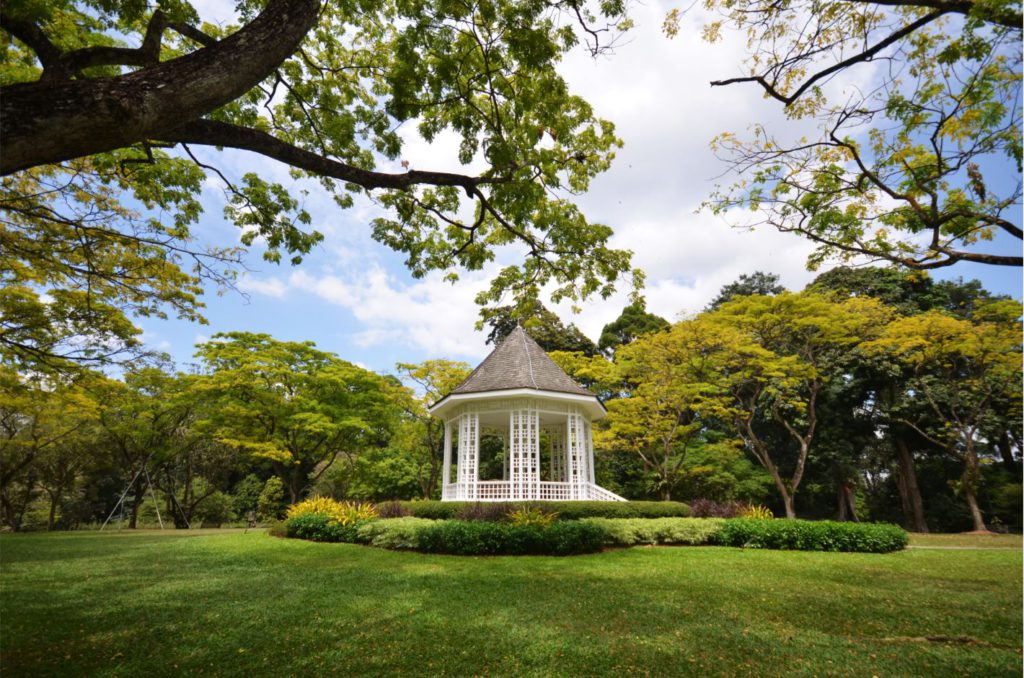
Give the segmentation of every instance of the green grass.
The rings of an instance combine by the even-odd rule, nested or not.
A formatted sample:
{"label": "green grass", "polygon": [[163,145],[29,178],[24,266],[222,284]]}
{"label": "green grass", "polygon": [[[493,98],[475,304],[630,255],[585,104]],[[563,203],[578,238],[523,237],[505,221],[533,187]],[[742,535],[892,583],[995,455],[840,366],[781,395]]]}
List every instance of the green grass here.
{"label": "green grass", "polygon": [[708,547],[632,548],[576,557],[453,557],[276,539],[258,531],[167,532],[4,535],[0,540],[0,612],[3,675],[165,675],[171,673],[231,675],[858,675],[1021,675],[1021,554],[1015,551],[911,550],[888,555],[757,551]]}
{"label": "green grass", "polygon": [[910,545],[922,547],[992,548],[1011,548],[1021,549],[1023,543],[1021,534],[978,534],[972,533],[950,534],[932,534],[910,533]]}

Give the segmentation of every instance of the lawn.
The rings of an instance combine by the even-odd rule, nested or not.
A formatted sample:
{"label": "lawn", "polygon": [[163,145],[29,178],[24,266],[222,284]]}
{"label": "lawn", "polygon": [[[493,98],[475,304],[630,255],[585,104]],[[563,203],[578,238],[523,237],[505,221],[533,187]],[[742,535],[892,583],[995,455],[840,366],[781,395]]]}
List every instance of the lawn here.
{"label": "lawn", "polygon": [[857,675],[1021,675],[1021,553],[1017,550],[913,549],[889,555],[777,552],[697,547],[619,549],[588,556],[467,558],[384,551],[348,544],[321,544],[272,538],[260,531],[139,532],[6,535],[0,538],[0,655],[4,675],[131,675],[181,673],[228,675]]}

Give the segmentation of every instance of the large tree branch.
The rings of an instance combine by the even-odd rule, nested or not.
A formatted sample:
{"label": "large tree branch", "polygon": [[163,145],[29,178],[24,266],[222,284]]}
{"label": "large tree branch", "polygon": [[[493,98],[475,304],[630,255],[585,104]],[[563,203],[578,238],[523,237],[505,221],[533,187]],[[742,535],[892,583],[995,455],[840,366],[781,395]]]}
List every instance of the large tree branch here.
{"label": "large tree branch", "polygon": [[831,66],[815,73],[790,94],[786,95],[780,92],[763,76],[757,76],[743,77],[711,82],[711,86],[722,86],[742,82],[756,82],[771,96],[787,106],[791,105],[815,83],[833,74],[857,63],[871,61],[876,54],[931,22],[937,19],[950,10],[937,10],[924,16],[891,34],[871,47]]}
{"label": "large tree branch", "polygon": [[926,7],[941,11],[975,16],[986,21],[1011,28],[1021,29],[1024,16],[1021,12],[1006,8],[998,12],[991,8],[979,4],[973,0],[845,0],[852,3],[902,7],[912,6],[917,7]]}
{"label": "large tree branch", "polygon": [[361,186],[367,189],[404,189],[421,184],[462,187],[469,195],[473,195],[476,187],[483,184],[505,183],[505,179],[498,178],[476,177],[451,173],[413,170],[401,173],[385,173],[362,169],[295,146],[264,132],[223,122],[207,120],[197,120],[160,134],[156,137],[162,141],[232,148],[254,152],[306,171]]}
{"label": "large tree branch", "polygon": [[320,0],[271,0],[263,11],[249,24],[223,40],[186,55],[121,76],[107,78],[26,83],[0,88],[0,142],[4,150],[0,163],[0,173],[5,174],[30,167],[117,149],[160,135],[184,121],[194,120],[237,98],[274,72],[296,49],[317,19]]}

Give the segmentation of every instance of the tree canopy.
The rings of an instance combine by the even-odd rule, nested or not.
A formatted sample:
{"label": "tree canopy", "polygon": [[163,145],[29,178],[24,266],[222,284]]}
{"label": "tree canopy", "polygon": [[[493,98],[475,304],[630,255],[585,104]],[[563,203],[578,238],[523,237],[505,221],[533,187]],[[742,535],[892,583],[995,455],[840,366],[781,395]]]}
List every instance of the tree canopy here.
{"label": "tree canopy", "polygon": [[[207,24],[187,1],[160,3],[54,0],[4,3],[0,21],[5,37],[0,84],[4,233],[2,260],[5,347],[20,361],[102,360],[139,346],[131,316],[168,313],[201,319],[200,291],[205,280],[229,286],[238,264],[238,248],[203,247],[193,231],[203,207],[197,198],[204,181],[217,182],[226,193],[226,216],[242,229],[242,247],[260,240],[269,261],[297,260],[322,238],[291,188],[253,171],[235,177],[217,159],[216,149],[232,149],[283,162],[297,179],[313,179],[345,209],[357,194],[371,197],[385,210],[371,225],[373,238],[403,254],[414,277],[441,270],[454,282],[460,270],[477,270],[495,259],[497,248],[518,242],[525,258],[502,269],[480,302],[497,302],[505,292],[531,297],[547,284],[555,300],[610,294],[629,268],[630,252],[609,247],[610,227],[588,222],[572,201],[610,162],[619,143],[611,123],[596,117],[587,102],[571,93],[555,67],[567,50],[585,45],[596,53],[623,18],[622,2],[605,2],[596,7],[552,1],[322,3],[317,0],[243,1],[238,6],[240,25]],[[464,174],[409,167],[403,159],[403,124],[429,142],[448,131],[459,139],[457,157],[446,160],[466,166]],[[401,161],[402,171],[378,171],[377,166]]]}
{"label": "tree canopy", "polygon": [[[799,234],[818,245],[807,263],[813,268],[830,259],[878,259],[917,269],[932,269],[967,260],[986,264],[1020,266],[1021,144],[1021,9],[1017,0],[970,1],[916,0],[887,2],[708,0],[703,5],[717,16],[704,27],[704,39],[716,43],[727,25],[747,36],[747,51],[740,75],[711,82],[714,87],[750,83],[781,104],[788,119],[813,122],[817,132],[796,138],[758,123],[749,139],[725,131],[712,146],[737,173],[738,181],[717,191],[707,203],[715,211],[736,218],[733,208],[750,208],[754,222]],[[670,12],[665,27],[670,36],[679,32],[680,10]],[[999,235],[1010,243],[995,252],[979,246]]]}

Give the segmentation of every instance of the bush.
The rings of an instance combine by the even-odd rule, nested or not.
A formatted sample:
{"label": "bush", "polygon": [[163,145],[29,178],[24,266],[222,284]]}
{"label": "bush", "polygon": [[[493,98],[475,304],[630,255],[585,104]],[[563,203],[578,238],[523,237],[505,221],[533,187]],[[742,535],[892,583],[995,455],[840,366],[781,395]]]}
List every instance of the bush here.
{"label": "bush", "polygon": [[217,491],[200,501],[194,512],[194,519],[198,519],[203,527],[218,527],[224,523],[230,522],[235,519],[232,497],[222,492]]}
{"label": "bush", "polygon": [[742,511],[738,517],[750,519],[770,520],[775,517],[772,511],[768,507],[761,505],[748,505]]}
{"label": "bush", "polygon": [[690,506],[691,509],[690,516],[697,518],[729,518],[740,517],[744,510],[748,508],[746,504],[734,501],[730,501],[720,502],[708,499],[697,499],[692,502]]}
{"label": "bush", "polygon": [[380,518],[398,518],[410,516],[410,513],[400,501],[389,501],[376,504],[376,509]]}
{"label": "bush", "polygon": [[420,544],[419,535],[422,530],[435,524],[431,520],[412,517],[401,517],[370,521],[360,524],[357,529],[357,538],[359,542],[382,548],[393,549],[418,549]]}
{"label": "bush", "polygon": [[722,524],[723,519],[705,518],[678,518],[626,519],[590,518],[582,521],[600,527],[605,534],[606,544],[629,546],[639,544],[678,544],[697,545],[708,544]]}
{"label": "bush", "polygon": [[321,542],[357,542],[358,524],[344,525],[326,515],[319,513],[304,513],[288,518],[285,522],[287,537],[304,539]]}
{"label": "bush", "polygon": [[794,550],[886,553],[902,549],[908,544],[908,536],[905,530],[895,525],[879,523],[856,523],[825,521],[731,519],[723,521],[712,542],[722,545],[755,548]]}
{"label": "bush", "polygon": [[515,505],[503,502],[476,502],[472,503],[461,503],[461,507],[454,513],[454,518],[458,520],[473,521],[485,521],[494,522],[507,520],[509,516],[515,509]]}
{"label": "bush", "polygon": [[531,526],[546,527],[552,524],[558,518],[558,513],[544,510],[537,506],[524,506],[508,513],[507,518],[512,525],[521,526]]}
{"label": "bush", "polygon": [[268,479],[261,492],[257,500],[257,514],[261,519],[270,520],[277,520],[284,517],[284,487],[282,482],[276,475]]}
{"label": "bush", "polygon": [[518,526],[500,522],[478,522],[449,520],[436,522],[419,530],[419,550],[430,553],[441,553],[461,555],[521,555],[534,554],[567,555],[596,552],[602,548],[604,541],[604,531],[598,526],[584,522],[556,522],[547,527],[531,526]]}
{"label": "bush", "polygon": [[326,497],[313,497],[290,506],[286,514],[289,519],[304,515],[315,514],[326,516],[344,526],[351,525],[378,517],[378,513],[374,505],[365,503],[342,502]]}
{"label": "bush", "polygon": [[[437,520],[459,519],[476,520],[503,520],[509,511],[524,507],[535,507],[545,511],[558,513],[558,520],[576,520],[592,517],[619,518],[641,518],[686,517],[690,514],[688,505],[680,502],[631,501],[627,502],[583,501],[545,502],[516,502],[512,503],[488,502],[406,501],[398,503],[412,516]],[[480,517],[486,514],[501,514],[491,518],[469,517],[469,513]],[[464,518],[462,511],[468,512]]]}

